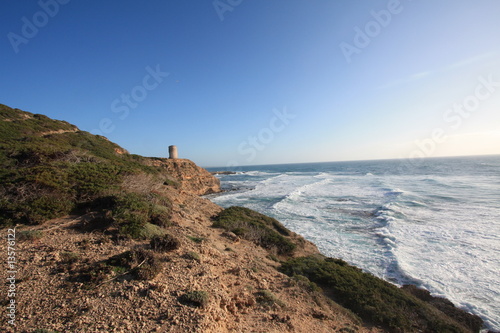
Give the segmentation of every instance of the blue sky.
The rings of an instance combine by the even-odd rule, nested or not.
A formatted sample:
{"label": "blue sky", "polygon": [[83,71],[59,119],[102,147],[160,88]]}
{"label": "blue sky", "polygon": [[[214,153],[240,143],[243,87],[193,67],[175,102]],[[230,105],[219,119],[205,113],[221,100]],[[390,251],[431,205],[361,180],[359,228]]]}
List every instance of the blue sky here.
{"label": "blue sky", "polygon": [[149,156],[167,156],[168,145],[177,144],[180,155],[204,166],[218,166],[391,158],[417,159],[425,157],[500,153],[500,2],[493,0],[390,1],[306,0],[271,1],[267,0],[115,1],[50,0],[32,1],[6,0],[1,3],[0,38],[0,103],[71,122],[83,130],[102,134],[134,153]]}

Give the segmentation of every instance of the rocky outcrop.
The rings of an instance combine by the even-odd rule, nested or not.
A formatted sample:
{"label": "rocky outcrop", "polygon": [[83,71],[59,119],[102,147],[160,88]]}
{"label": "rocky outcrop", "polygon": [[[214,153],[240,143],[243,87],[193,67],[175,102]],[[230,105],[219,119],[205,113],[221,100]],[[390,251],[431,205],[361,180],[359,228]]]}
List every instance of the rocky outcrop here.
{"label": "rocky outcrop", "polygon": [[164,169],[166,174],[173,178],[173,181],[177,183],[180,190],[197,195],[205,195],[220,192],[220,180],[204,169],[198,166],[193,162],[187,159],[176,159],[152,158],[147,161],[146,164]]}

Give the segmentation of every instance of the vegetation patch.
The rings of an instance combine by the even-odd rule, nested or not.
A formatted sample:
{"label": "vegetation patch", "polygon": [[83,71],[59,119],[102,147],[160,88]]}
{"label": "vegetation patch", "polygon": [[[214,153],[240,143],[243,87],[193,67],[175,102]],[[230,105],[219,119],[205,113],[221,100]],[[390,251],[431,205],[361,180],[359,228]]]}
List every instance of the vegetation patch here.
{"label": "vegetation patch", "polygon": [[190,240],[194,242],[199,244],[203,242],[205,239],[201,237],[189,236],[187,236]]}
{"label": "vegetation patch", "polygon": [[[140,189],[142,193],[149,195],[155,186],[162,186],[165,176],[161,176],[159,167],[146,166],[146,158],[125,153],[123,149],[103,137],[85,132],[66,122],[51,119],[45,116],[10,108],[0,104],[0,211],[0,227],[14,225],[19,223],[30,224],[39,224],[51,219],[66,215],[77,210],[95,208],[94,204],[102,204],[106,202],[98,198],[114,197],[120,201],[123,194],[129,191],[124,181],[136,177],[150,180]],[[162,227],[168,225],[170,209],[168,205],[163,207],[162,201],[150,194],[152,201],[148,209],[147,222]],[[134,224],[141,224],[144,218],[136,212],[131,214],[131,226],[124,228],[124,232],[139,237],[143,237]],[[111,206],[101,207],[103,209],[111,209]]]}
{"label": "vegetation patch", "polygon": [[114,204],[111,211],[111,215],[118,228],[120,234],[136,239],[150,239],[154,237],[163,235],[167,232],[163,228],[155,224],[151,223],[153,219],[157,218],[155,211],[155,205],[149,196],[147,195],[135,193],[127,193],[114,197]]}
{"label": "vegetation patch", "polygon": [[181,244],[180,245],[180,241],[176,238],[169,234],[166,234],[162,236],[156,236],[151,239],[150,243],[151,249],[157,252],[167,252],[175,250],[179,248]]}
{"label": "vegetation patch", "polygon": [[197,291],[190,291],[181,295],[178,299],[180,303],[186,305],[196,307],[205,307],[208,305],[210,297],[209,296],[209,292],[196,290]]}
{"label": "vegetation patch", "polygon": [[191,251],[189,252],[187,252],[184,256],[185,259],[192,260],[200,262],[200,255],[198,253]]}
{"label": "vegetation patch", "polygon": [[39,239],[43,237],[44,235],[42,231],[38,230],[23,230],[16,233],[17,240],[21,241],[25,241],[27,240],[31,241]]}
{"label": "vegetation patch", "polygon": [[93,263],[86,263],[78,270],[72,270],[68,281],[84,283],[85,288],[92,288],[113,280],[123,275],[133,279],[144,280],[150,280],[157,276],[163,267],[163,263],[153,252],[141,249],[137,249],[124,252],[120,254],[111,257],[106,260]]}
{"label": "vegetation patch", "polygon": [[267,290],[261,290],[255,294],[257,303],[264,306],[269,307],[276,305],[283,307],[285,306],[284,302],[282,301],[274,295],[271,291]]}
{"label": "vegetation patch", "polygon": [[414,332],[418,331],[433,332],[464,332],[468,330],[435,308],[389,283],[348,264],[340,259],[325,258],[320,256],[311,256],[291,259],[281,265],[280,271],[290,276],[299,275],[305,276],[311,281],[317,284],[324,290],[331,292],[332,298],[338,303],[357,314],[363,319],[396,332]]}
{"label": "vegetation patch", "polygon": [[79,257],[80,257],[78,253],[72,252],[61,252],[60,255],[61,261],[65,262],[66,263],[74,263],[78,261]]}
{"label": "vegetation patch", "polygon": [[245,239],[252,241],[256,244],[266,249],[273,251],[281,255],[291,255],[297,246],[286,236],[290,236],[290,232],[278,221],[274,219],[244,207],[233,206],[225,209],[214,218],[213,227],[222,228],[235,234]]}
{"label": "vegetation patch", "polygon": [[163,267],[163,263],[153,252],[140,249],[127,251],[108,259],[105,263],[110,266],[117,267],[117,270],[131,271],[134,278],[141,280],[150,280],[157,276],[161,271]]}

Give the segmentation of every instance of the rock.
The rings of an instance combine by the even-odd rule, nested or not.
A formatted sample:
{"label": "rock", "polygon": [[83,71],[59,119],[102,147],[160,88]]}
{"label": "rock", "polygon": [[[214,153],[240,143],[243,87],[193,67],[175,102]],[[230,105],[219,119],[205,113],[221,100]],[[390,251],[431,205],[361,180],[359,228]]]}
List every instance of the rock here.
{"label": "rock", "polygon": [[203,195],[221,192],[220,185],[220,180],[204,169],[187,159],[174,159],[156,158],[147,160],[145,163],[149,165],[158,166],[165,169],[166,174],[174,178],[181,190],[190,193],[197,195]]}

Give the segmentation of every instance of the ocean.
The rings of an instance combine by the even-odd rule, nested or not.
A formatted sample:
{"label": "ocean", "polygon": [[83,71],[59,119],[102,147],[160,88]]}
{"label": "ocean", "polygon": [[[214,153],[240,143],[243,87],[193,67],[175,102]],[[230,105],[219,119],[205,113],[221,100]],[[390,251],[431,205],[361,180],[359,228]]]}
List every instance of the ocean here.
{"label": "ocean", "polygon": [[[428,290],[434,295],[446,297],[458,306],[482,317],[489,329],[500,330],[500,155],[475,157],[433,158],[411,161],[389,160],[275,165],[239,167],[236,174],[218,176],[225,192],[209,198],[223,207],[244,206],[278,219],[288,228],[316,244],[324,255],[340,258],[379,277],[399,285],[414,284]],[[211,171],[219,171],[219,168],[207,168]]]}

